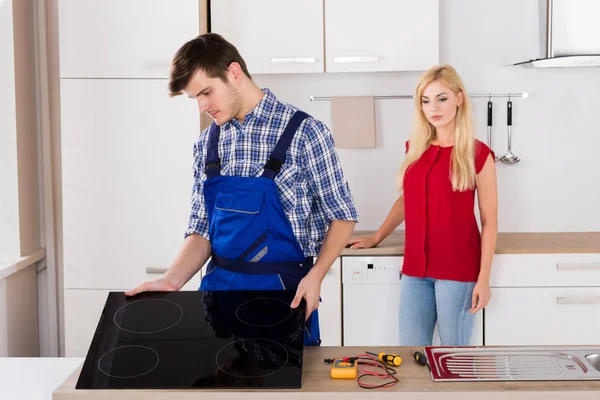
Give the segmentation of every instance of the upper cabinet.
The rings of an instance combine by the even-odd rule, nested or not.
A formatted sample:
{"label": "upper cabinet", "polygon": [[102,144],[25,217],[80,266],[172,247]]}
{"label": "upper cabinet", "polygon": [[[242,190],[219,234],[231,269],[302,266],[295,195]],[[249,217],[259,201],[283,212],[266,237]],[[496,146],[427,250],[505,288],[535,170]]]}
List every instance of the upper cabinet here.
{"label": "upper cabinet", "polygon": [[179,47],[199,34],[200,17],[199,0],[58,0],[59,22],[60,78],[167,78],[171,60]]}
{"label": "upper cabinet", "polygon": [[230,42],[234,44],[244,59],[251,74],[282,73],[307,73],[324,72],[323,13],[323,0],[282,1],[278,0],[211,0],[211,31],[220,34]]}
{"label": "upper cabinet", "polygon": [[373,0],[366,2],[359,0],[314,0],[292,1],[270,0],[220,0],[211,2],[211,31],[222,35],[237,47],[245,61],[251,74],[337,72],[416,71],[425,70],[439,62],[439,13],[438,0]]}
{"label": "upper cabinet", "polygon": [[326,72],[392,71],[406,71],[425,70],[439,62],[439,15],[438,0],[371,0],[367,2],[360,0],[325,0]]}

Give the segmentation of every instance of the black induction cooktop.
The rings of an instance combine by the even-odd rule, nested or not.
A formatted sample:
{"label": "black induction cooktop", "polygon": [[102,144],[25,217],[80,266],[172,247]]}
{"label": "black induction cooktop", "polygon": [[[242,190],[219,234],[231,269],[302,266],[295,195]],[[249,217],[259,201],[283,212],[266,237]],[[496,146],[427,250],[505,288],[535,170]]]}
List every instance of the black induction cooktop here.
{"label": "black induction cooktop", "polygon": [[143,293],[133,297],[126,297],[123,292],[110,292],[77,382],[76,389],[209,388],[301,388],[305,316],[303,304],[297,309],[289,308],[295,291],[214,291],[202,292],[181,291]]}

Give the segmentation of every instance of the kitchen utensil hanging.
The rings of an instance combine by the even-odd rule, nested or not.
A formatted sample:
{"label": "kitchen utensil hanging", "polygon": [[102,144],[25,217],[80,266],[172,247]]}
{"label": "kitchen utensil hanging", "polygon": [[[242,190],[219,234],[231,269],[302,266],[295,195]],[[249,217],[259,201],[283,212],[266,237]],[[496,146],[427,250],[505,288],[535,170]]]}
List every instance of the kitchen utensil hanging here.
{"label": "kitchen utensil hanging", "polygon": [[508,145],[508,149],[507,153],[500,158],[500,161],[507,164],[514,164],[520,161],[519,157],[512,153],[511,140],[512,142],[512,102],[509,96],[509,100],[507,102],[507,125]]}
{"label": "kitchen utensil hanging", "polygon": [[[493,150],[492,136],[493,114],[493,104],[491,100],[491,95],[490,95],[487,106],[487,135],[488,147]],[[499,157],[495,156],[495,161],[498,161]]]}

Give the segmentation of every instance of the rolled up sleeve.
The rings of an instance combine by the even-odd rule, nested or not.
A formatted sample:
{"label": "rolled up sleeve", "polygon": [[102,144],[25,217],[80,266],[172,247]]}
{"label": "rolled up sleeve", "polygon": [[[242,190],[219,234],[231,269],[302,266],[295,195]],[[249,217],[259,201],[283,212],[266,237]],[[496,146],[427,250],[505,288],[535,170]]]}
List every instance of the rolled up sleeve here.
{"label": "rolled up sleeve", "polygon": [[206,178],[203,166],[203,158],[202,139],[207,132],[203,132],[198,141],[194,144],[193,151],[193,157],[194,161],[193,168],[193,185],[190,208],[191,209],[188,223],[188,227],[185,233],[184,238],[196,233],[201,235],[207,239],[209,239],[208,220],[206,207],[203,192],[203,184]]}
{"label": "rolled up sleeve", "polygon": [[343,172],[334,144],[333,138],[330,131],[322,122],[311,118],[306,121],[305,134],[305,143],[303,147],[303,157],[304,171],[307,175],[310,189],[318,200],[321,210],[329,223],[334,220],[346,220],[358,222],[359,216],[346,179]]}

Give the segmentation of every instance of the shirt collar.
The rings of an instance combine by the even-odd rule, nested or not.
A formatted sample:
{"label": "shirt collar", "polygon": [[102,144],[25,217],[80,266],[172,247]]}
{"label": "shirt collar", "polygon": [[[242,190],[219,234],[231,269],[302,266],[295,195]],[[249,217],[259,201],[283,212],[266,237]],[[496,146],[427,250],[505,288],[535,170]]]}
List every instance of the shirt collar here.
{"label": "shirt collar", "polygon": [[[274,94],[273,94],[268,88],[260,89],[263,91],[264,95],[257,105],[251,110],[247,113],[245,117],[245,121],[250,118],[255,117],[258,122],[267,122],[275,111],[277,107],[278,101]],[[232,120],[228,122],[225,125],[234,124],[237,126],[241,126],[238,121]]]}
{"label": "shirt collar", "polygon": [[274,94],[268,89],[264,88],[262,90],[265,94],[259,103],[246,115],[246,119],[252,116],[258,119],[257,120],[265,122],[269,120],[272,115],[275,111],[278,101]]}

